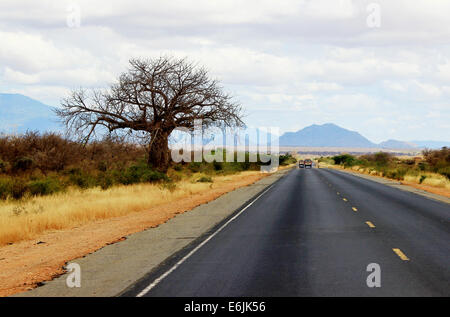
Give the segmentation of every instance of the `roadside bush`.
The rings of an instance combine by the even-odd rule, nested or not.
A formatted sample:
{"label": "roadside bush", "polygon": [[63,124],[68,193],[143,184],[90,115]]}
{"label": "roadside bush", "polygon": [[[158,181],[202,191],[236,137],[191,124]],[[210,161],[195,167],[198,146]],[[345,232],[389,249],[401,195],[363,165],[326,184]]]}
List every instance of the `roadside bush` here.
{"label": "roadside bush", "polygon": [[196,181],[199,182],[205,183],[207,182],[212,183],[213,181],[211,177],[207,176],[204,176],[200,178]]}
{"label": "roadside bush", "polygon": [[398,168],[394,169],[389,169],[383,174],[387,177],[393,179],[400,180],[404,180],[404,176],[406,175],[407,171],[407,169],[403,168]]}
{"label": "roadside bush", "polygon": [[7,163],[0,159],[0,173],[6,173],[7,169]]}
{"label": "roadside bush", "polygon": [[33,165],[33,161],[31,158],[27,157],[19,157],[14,163],[14,170],[17,171],[25,171],[31,169],[31,168]]}
{"label": "roadside bush", "polygon": [[214,170],[219,171],[223,170],[223,163],[221,162],[214,161],[213,164]]}
{"label": "roadside bush", "polygon": [[11,179],[5,178],[0,178],[0,199],[4,200],[11,196],[12,183]]}
{"label": "roadside bush", "polygon": [[31,195],[36,196],[40,196],[53,194],[59,192],[63,189],[63,187],[57,179],[49,178],[46,179],[33,181],[32,181],[28,183],[28,187],[31,194]]}
{"label": "roadside bush", "polygon": [[446,166],[448,167],[444,167],[437,170],[438,173],[446,177],[450,180],[450,166]]}
{"label": "roadside bush", "polygon": [[194,173],[196,173],[200,171],[201,167],[201,163],[199,162],[190,162],[188,166],[189,170],[190,170]]}
{"label": "roadside bush", "polygon": [[296,163],[298,161],[289,153],[285,155],[280,155],[279,159],[279,163],[281,166],[285,166],[287,165]]}
{"label": "roadside bush", "polygon": [[69,180],[71,184],[76,186],[82,189],[86,189],[92,187],[96,185],[96,182],[94,178],[90,175],[80,172],[79,173],[75,173],[70,175]]}
{"label": "roadside bush", "polygon": [[29,188],[28,187],[26,182],[25,182],[21,179],[13,179],[11,189],[10,196],[15,199],[19,199],[23,198],[28,191]]}
{"label": "roadside bush", "polygon": [[104,190],[106,190],[113,186],[115,182],[114,183],[114,178],[111,174],[105,173],[101,173],[103,174],[100,174],[97,180],[97,185],[101,187]]}
{"label": "roadside bush", "polygon": [[141,180],[141,181],[146,182],[150,182],[167,181],[169,180],[168,176],[165,174],[157,171],[149,170],[142,175]]}
{"label": "roadside bush", "polygon": [[339,165],[343,165],[346,167],[350,167],[356,165],[356,164],[358,160],[353,156],[349,154],[342,154],[344,155],[339,155],[332,157],[333,160],[335,164]]}

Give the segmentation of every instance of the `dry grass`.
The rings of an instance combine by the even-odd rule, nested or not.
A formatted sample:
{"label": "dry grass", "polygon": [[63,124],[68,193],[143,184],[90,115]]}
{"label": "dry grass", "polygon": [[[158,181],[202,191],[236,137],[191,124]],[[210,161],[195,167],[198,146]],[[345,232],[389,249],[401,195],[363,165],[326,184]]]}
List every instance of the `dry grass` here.
{"label": "dry grass", "polygon": [[98,188],[85,190],[71,189],[64,193],[49,196],[37,197],[20,202],[14,201],[8,201],[0,202],[0,246],[6,244],[35,238],[41,234],[50,231],[71,228],[96,220],[122,216],[134,212],[143,211],[156,206],[208,191],[212,188],[217,188],[226,183],[251,175],[260,173],[253,171],[233,175],[213,177],[214,183],[200,183],[195,181],[200,175],[194,175],[190,178],[176,182],[176,187],[152,184],[141,184],[129,186],[117,186],[105,191]]}
{"label": "dry grass", "polygon": [[[405,175],[404,180],[407,182],[426,185],[434,187],[443,188],[450,191],[450,181],[446,177],[439,174],[433,173],[420,173],[422,174],[416,176],[414,175]],[[420,179],[423,177],[421,176],[426,177],[420,184]]]}

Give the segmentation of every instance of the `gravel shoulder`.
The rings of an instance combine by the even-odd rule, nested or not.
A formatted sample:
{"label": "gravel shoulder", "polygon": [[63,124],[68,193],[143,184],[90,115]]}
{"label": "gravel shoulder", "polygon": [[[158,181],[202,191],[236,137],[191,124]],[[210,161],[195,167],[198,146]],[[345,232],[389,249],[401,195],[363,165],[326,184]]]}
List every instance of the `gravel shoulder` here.
{"label": "gravel shoulder", "polygon": [[81,268],[81,288],[69,288],[66,284],[67,274],[63,274],[35,289],[14,296],[78,297],[116,296],[147,274],[173,255],[185,248],[233,214],[243,205],[263,190],[288,173],[292,169],[282,169],[250,185],[241,187],[225,194],[214,200],[193,209],[188,212],[182,213],[155,228],[150,229],[129,235],[121,241],[104,247],[95,252],[83,257],[75,259],[69,262],[79,264]]}

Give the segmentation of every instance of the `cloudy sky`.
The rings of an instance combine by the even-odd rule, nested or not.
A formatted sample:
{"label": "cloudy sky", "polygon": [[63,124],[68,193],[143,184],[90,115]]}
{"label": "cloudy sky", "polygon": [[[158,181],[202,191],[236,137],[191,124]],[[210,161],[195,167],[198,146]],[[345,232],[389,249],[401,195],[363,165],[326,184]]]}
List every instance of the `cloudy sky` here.
{"label": "cloudy sky", "polygon": [[105,87],[127,68],[130,57],[151,57],[166,54],[187,57],[207,67],[212,76],[221,80],[226,90],[234,94],[246,111],[246,123],[250,126],[278,126],[283,131],[295,131],[308,125],[331,122],[359,132],[375,142],[393,138],[403,140],[450,140],[450,1],[432,0],[356,1],[346,0],[243,0],[93,1],[1,0],[0,8],[0,92],[21,93],[53,106],[74,87]]}

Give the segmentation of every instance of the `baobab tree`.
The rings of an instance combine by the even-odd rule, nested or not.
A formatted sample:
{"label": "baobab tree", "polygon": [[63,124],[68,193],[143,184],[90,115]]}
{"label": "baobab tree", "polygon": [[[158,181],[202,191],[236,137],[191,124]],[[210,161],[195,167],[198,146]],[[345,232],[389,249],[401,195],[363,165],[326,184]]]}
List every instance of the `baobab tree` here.
{"label": "baobab tree", "polygon": [[202,120],[204,128],[215,126],[239,127],[244,125],[241,119],[242,113],[240,105],[233,100],[232,96],[224,92],[217,80],[211,79],[206,69],[184,59],[179,59],[172,57],[162,57],[153,59],[130,59],[130,68],[118,78],[117,82],[102,91],[94,90],[89,93],[84,89],[74,90],[69,97],[63,99],[61,109],[56,110],[57,114],[71,132],[75,134],[86,143],[100,133],[117,134],[145,137],[148,148],[148,163],[161,171],[166,171],[169,165],[169,153],[168,142],[171,132],[175,129],[181,127],[193,130],[194,126],[194,120]]}

